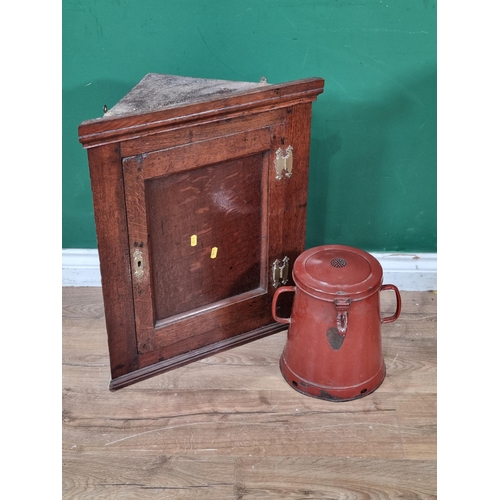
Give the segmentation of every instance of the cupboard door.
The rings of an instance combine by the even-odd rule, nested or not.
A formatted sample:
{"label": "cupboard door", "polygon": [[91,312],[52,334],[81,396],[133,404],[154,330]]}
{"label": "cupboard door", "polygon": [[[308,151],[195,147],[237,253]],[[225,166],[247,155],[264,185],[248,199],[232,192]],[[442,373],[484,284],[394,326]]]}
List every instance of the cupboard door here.
{"label": "cupboard door", "polygon": [[164,351],[163,357],[170,357],[229,338],[273,322],[270,312],[269,269],[269,247],[276,247],[275,237],[268,226],[271,131],[269,127],[232,135],[175,147],[122,159],[123,168],[138,353]]}

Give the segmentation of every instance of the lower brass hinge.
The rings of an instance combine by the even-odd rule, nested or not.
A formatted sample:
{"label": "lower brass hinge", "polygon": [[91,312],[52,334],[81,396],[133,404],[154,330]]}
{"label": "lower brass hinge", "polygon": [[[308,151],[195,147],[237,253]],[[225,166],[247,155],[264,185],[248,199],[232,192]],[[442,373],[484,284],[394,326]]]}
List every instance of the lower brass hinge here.
{"label": "lower brass hinge", "polygon": [[272,266],[271,274],[273,282],[273,287],[276,288],[281,285],[285,285],[288,281],[289,263],[289,259],[286,255],[282,261],[276,259]]}

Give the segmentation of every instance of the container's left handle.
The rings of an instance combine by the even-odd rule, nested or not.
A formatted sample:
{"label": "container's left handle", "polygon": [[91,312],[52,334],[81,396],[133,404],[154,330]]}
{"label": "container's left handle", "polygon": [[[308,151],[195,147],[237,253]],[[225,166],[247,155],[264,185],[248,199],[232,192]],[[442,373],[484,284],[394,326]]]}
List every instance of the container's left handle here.
{"label": "container's left handle", "polygon": [[277,289],[274,294],[272,302],[272,315],[275,321],[282,324],[290,324],[291,320],[290,318],[285,318],[277,316],[276,309],[278,298],[280,294],[286,292],[290,292],[294,293],[297,287],[293,286],[282,286]]}

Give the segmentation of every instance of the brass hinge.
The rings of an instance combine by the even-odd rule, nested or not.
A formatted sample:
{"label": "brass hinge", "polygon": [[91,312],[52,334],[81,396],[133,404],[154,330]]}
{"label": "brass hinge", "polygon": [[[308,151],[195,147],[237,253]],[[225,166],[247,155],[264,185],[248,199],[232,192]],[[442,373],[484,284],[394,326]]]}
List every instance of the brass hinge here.
{"label": "brass hinge", "polygon": [[282,180],[284,170],[285,177],[290,178],[292,174],[293,164],[293,149],[291,145],[286,148],[285,155],[280,147],[276,152],[275,160],[276,180]]}
{"label": "brass hinge", "polygon": [[289,258],[285,256],[282,261],[276,259],[273,264],[271,272],[273,283],[273,287],[277,289],[280,285],[284,285],[288,282],[289,262]]}

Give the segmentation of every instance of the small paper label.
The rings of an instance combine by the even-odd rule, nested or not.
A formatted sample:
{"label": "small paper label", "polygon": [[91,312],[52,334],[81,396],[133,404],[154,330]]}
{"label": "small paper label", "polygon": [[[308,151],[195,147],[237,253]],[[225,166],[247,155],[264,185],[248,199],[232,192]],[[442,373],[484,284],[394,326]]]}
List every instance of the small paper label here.
{"label": "small paper label", "polygon": [[217,247],[213,247],[211,251],[211,258],[214,259],[217,257],[218,248]]}
{"label": "small paper label", "polygon": [[197,245],[197,235],[192,235],[191,238],[191,246],[193,247]]}

